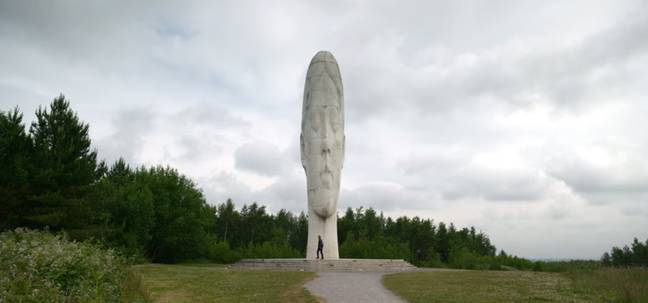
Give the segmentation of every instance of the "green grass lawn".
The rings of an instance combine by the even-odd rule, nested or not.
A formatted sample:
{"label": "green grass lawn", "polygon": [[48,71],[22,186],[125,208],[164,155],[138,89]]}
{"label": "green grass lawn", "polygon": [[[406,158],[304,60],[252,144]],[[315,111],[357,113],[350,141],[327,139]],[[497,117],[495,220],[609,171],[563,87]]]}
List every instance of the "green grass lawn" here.
{"label": "green grass lawn", "polygon": [[551,302],[648,302],[648,270],[643,270],[601,270],[593,272],[587,272],[564,274],[540,272],[510,271],[448,271],[401,273],[384,276],[383,282],[386,287],[410,302]]}
{"label": "green grass lawn", "polygon": [[141,276],[143,287],[153,302],[315,302],[315,298],[302,287],[303,283],[315,275],[310,272],[298,272],[258,270],[230,269],[221,265],[176,265],[149,264],[132,266],[133,271]]}

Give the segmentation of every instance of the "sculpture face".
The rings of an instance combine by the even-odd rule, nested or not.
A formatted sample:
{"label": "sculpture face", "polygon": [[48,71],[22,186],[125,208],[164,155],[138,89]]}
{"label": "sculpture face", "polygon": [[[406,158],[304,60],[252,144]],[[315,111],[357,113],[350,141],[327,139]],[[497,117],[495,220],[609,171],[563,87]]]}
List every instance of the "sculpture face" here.
{"label": "sculpture face", "polygon": [[308,70],[305,88],[302,118],[301,151],[301,160],[306,172],[309,206],[319,217],[328,218],[336,213],[340,184],[340,179],[344,156],[345,143],[343,113],[343,97],[341,79],[337,63],[331,54],[327,52],[320,52],[314,57]]}

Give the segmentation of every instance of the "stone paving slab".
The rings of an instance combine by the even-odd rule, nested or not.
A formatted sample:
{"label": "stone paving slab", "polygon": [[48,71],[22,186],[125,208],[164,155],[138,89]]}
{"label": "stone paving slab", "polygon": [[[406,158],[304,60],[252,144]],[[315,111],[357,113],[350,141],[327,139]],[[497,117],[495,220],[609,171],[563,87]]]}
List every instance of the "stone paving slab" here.
{"label": "stone paving slab", "polygon": [[306,283],[305,286],[313,295],[325,299],[327,303],[336,303],[353,302],[362,303],[367,302],[388,303],[395,302],[401,303],[406,302],[388,290],[382,284],[382,278],[385,272],[318,272],[318,276],[314,279]]}

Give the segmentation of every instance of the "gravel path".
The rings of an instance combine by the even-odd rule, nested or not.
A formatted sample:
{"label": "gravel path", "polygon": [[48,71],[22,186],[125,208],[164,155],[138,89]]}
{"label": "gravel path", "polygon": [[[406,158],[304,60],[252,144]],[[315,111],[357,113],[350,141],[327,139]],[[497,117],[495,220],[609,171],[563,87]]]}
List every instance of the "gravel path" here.
{"label": "gravel path", "polygon": [[366,302],[394,302],[403,303],[404,301],[385,288],[382,284],[382,276],[386,273],[380,272],[318,272],[316,278],[305,284],[305,287],[314,295],[325,299],[327,303],[350,302],[357,302],[361,303]]}

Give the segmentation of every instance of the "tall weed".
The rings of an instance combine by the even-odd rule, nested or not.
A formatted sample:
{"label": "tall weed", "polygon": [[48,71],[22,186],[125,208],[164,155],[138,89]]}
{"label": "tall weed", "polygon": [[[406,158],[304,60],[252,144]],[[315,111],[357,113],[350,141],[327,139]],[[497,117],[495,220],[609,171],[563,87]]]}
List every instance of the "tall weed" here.
{"label": "tall weed", "polygon": [[110,302],[143,301],[143,298],[127,284],[132,280],[124,264],[124,260],[118,256],[111,250],[105,250],[91,244],[71,241],[64,235],[54,235],[47,232],[33,231],[19,228],[13,231],[8,231],[0,234],[0,302]]}

